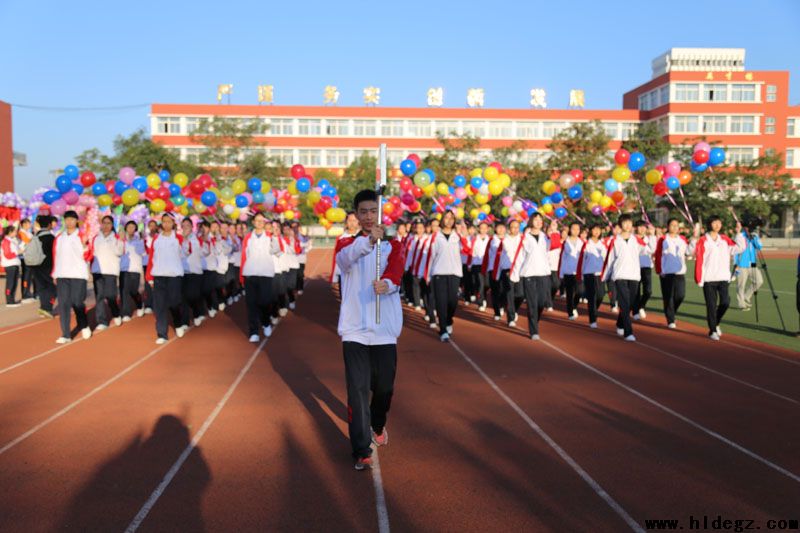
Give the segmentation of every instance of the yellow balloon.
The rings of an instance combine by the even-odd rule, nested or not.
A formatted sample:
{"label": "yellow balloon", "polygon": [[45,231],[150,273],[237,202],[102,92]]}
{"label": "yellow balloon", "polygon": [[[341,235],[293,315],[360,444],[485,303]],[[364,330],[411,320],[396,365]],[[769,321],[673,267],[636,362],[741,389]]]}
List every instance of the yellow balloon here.
{"label": "yellow balloon", "polygon": [[630,177],[631,173],[628,167],[620,165],[614,168],[612,172],[612,178],[618,182],[623,182],[627,181]]}
{"label": "yellow balloon", "polygon": [[291,181],[287,186],[287,190],[288,190],[290,194],[294,195],[298,194],[298,192],[295,181]]}
{"label": "yellow balloon", "polygon": [[234,197],[234,193],[232,189],[229,187],[224,187],[220,192],[220,198],[226,202],[230,200]]}
{"label": "yellow balloon", "polygon": [[491,211],[491,207],[487,204],[483,204],[480,208],[482,212],[488,215]]}
{"label": "yellow balloon", "polygon": [[232,192],[236,195],[240,194],[246,191],[247,187],[245,180],[241,179],[235,179],[231,186]]}
{"label": "yellow balloon", "polygon": [[161,180],[157,173],[152,173],[148,175],[146,179],[148,186],[154,189],[158,189],[159,188],[161,184]]}
{"label": "yellow balloon", "polygon": [[321,199],[321,194],[320,192],[315,190],[311,190],[308,194],[308,201],[312,207]]}
{"label": "yellow balloon", "polygon": [[241,210],[238,208],[236,208],[231,214],[231,218],[238,219],[241,215]]}
{"label": "yellow balloon", "polygon": [[550,180],[548,180],[543,183],[542,187],[542,191],[547,195],[551,195],[556,189],[556,183]]}
{"label": "yellow balloon", "polygon": [[180,206],[180,212],[182,216],[188,216],[189,212],[188,207],[185,203],[184,205]]}
{"label": "yellow balloon", "polygon": [[590,193],[590,198],[591,202],[595,203],[599,203],[603,195],[602,191],[596,190],[595,190]]}
{"label": "yellow balloon", "polygon": [[441,195],[446,195],[450,193],[448,184],[444,182],[440,182],[436,187],[437,192]]}
{"label": "yellow balloon", "polygon": [[441,220],[442,218],[442,213],[436,213],[434,216],[435,219],[437,220]]}
{"label": "yellow balloon", "polygon": [[200,202],[195,202],[194,204],[195,210],[197,213],[201,213],[205,212],[207,208],[205,205]]}
{"label": "yellow balloon", "polygon": [[271,184],[265,180],[262,182],[261,193],[266,194],[270,192],[272,188]]}
{"label": "yellow balloon", "polygon": [[[494,196],[501,195],[504,189],[502,182],[497,179],[495,181],[491,181],[488,185],[489,192]],[[488,167],[493,169],[495,167]]]}
{"label": "yellow balloon", "polygon": [[99,205],[103,207],[110,206],[112,203],[112,198],[109,194],[104,194],[97,197],[97,201]]}
{"label": "yellow balloon", "polygon": [[150,208],[153,213],[159,213],[163,211],[166,207],[165,201],[159,198],[153,200],[150,204]]}
{"label": "yellow balloon", "polygon": [[471,178],[477,177],[481,177],[483,173],[482,169],[478,168],[476,168],[471,171],[470,172],[469,174]]}
{"label": "yellow balloon", "polygon": [[456,218],[459,219],[463,219],[465,215],[464,209],[459,207],[459,208],[456,209]]}
{"label": "yellow balloon", "polygon": [[554,209],[552,204],[544,204],[539,207],[539,210],[545,214],[549,214],[553,212]]}
{"label": "yellow balloon", "polygon": [[415,174],[414,179],[414,183],[421,188],[425,188],[431,183],[431,179],[430,175],[426,172],[420,171]]}
{"label": "yellow balloon", "polygon": [[478,208],[472,208],[470,211],[470,218],[475,219],[478,217],[481,212]]}
{"label": "yellow balloon", "polygon": [[293,220],[295,219],[295,215],[294,211],[290,210],[288,210],[284,212],[284,218],[287,220]]}
{"label": "yellow balloon", "polygon": [[173,183],[183,188],[184,187],[188,184],[189,180],[188,176],[184,173],[177,173],[173,178]]}
{"label": "yellow balloon", "polygon": [[483,205],[487,203],[489,199],[488,196],[480,193],[479,193],[475,195],[475,200],[479,205]]}
{"label": "yellow balloon", "polygon": [[658,183],[662,180],[662,176],[660,172],[655,169],[651,169],[646,173],[645,178],[646,182],[651,185],[654,185]]}
{"label": "yellow balloon", "polygon": [[487,181],[491,182],[498,178],[500,174],[496,167],[488,167],[483,171],[483,176]]}
{"label": "yellow balloon", "polygon": [[[504,206],[501,209],[501,214],[504,218],[509,216],[509,211],[508,207]],[[492,166],[491,168],[493,168]]]}
{"label": "yellow balloon", "polygon": [[426,197],[432,197],[435,195],[436,191],[436,186],[432,183],[427,186],[423,188],[423,191]]}
{"label": "yellow balloon", "polygon": [[124,191],[122,195],[122,201],[125,206],[130,207],[138,203],[139,199],[139,191],[133,188],[131,188]]}
{"label": "yellow balloon", "polygon": [[499,176],[498,180],[502,183],[504,189],[511,185],[511,179],[509,175],[505,173],[501,173]]}
{"label": "yellow balloon", "polygon": [[609,196],[605,195],[600,199],[599,205],[600,204],[602,208],[607,208],[612,205],[613,201]]}

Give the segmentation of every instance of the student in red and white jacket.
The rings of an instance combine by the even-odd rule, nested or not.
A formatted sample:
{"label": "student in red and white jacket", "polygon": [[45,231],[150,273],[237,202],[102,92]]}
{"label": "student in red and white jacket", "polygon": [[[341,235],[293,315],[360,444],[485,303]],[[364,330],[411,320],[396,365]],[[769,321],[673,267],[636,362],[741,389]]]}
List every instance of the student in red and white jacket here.
{"label": "student in red and white jacket", "polygon": [[299,257],[302,253],[302,246],[300,242],[297,238],[289,222],[284,222],[282,226],[282,238],[285,252],[283,257],[287,268],[285,293],[289,311],[296,309],[296,300],[295,293],[297,286],[297,280],[300,266]]}
{"label": "student in red and white jacket", "polygon": [[144,312],[142,308],[143,301],[139,291],[140,283],[144,275],[143,262],[146,253],[145,245],[138,232],[138,227],[136,221],[130,220],[125,224],[123,233],[124,245],[123,254],[120,259],[120,287],[122,308],[121,313],[123,322],[130,321],[135,308],[138,317],[143,316]]}
{"label": "student in red and white jacket", "polygon": [[186,216],[181,222],[181,232],[182,236],[181,251],[182,264],[184,273],[182,281],[182,303],[184,318],[183,322],[187,324],[191,321],[196,327],[201,325],[206,318],[206,308],[203,290],[204,260],[201,241],[194,232],[194,226],[192,220]]}
{"label": "student in red and white jacket", "polygon": [[[498,220],[494,227],[494,234],[489,243],[486,251],[482,265],[482,273],[487,277],[490,289],[495,321],[499,321],[504,313],[504,306],[506,306],[508,298],[506,288],[499,281],[501,275],[503,258],[503,242],[506,236],[507,229],[504,222]],[[510,267],[510,260],[507,265]]]}
{"label": "student in red and white jacket", "polygon": [[487,223],[482,221],[478,226],[478,230],[471,247],[469,274],[472,280],[471,285],[475,294],[471,295],[478,306],[480,311],[485,311],[487,306],[486,292],[489,284],[487,276],[482,272],[482,267],[488,248],[491,238],[489,234],[489,227]]}
{"label": "student in red and white jacket", "polygon": [[[380,446],[388,443],[388,434],[385,428],[393,394],[397,360],[396,342],[402,330],[403,320],[399,291],[404,265],[403,247],[396,241],[381,240],[380,265],[376,263],[376,251],[378,240],[383,238],[384,230],[379,224],[377,194],[371,190],[362,190],[355,197],[354,206],[363,231],[359,236],[340,241],[335,254],[342,277],[342,295],[338,328],[343,344],[347,388],[348,428],[356,470],[371,468],[371,441]],[[380,322],[376,316],[376,301],[380,298]]]}
{"label": "student in red and white jacket", "polygon": [[264,213],[258,212],[253,217],[254,229],[244,237],[241,248],[240,271],[240,281],[245,290],[245,299],[247,312],[249,341],[255,343],[259,342],[259,330],[266,338],[272,334],[271,316],[275,302],[275,294],[272,286],[275,274],[275,258],[280,252],[280,245],[277,237],[273,236],[267,227],[267,221]]}
{"label": "student in red and white jacket", "polygon": [[577,311],[579,295],[577,289],[577,269],[580,256],[584,243],[580,238],[581,227],[578,222],[572,222],[569,226],[567,238],[562,245],[559,257],[559,276],[565,288],[567,313],[569,320],[574,320],[579,316]]}
{"label": "student in red and white jacket", "polygon": [[440,338],[441,342],[447,342],[453,331],[453,320],[458,301],[458,290],[463,271],[461,260],[461,255],[466,247],[466,237],[455,229],[456,223],[455,214],[448,210],[442,215],[441,230],[433,234],[430,256],[430,273],[436,306]]}
{"label": "student in red and white jacket", "polygon": [[293,231],[296,239],[300,242],[301,248],[301,252],[298,256],[299,267],[297,275],[297,294],[302,295],[304,290],[305,280],[305,271],[308,253],[312,250],[313,246],[312,240],[301,232],[300,224],[295,221],[291,225]]}
{"label": "student in red and white jacket", "polygon": [[633,304],[634,319],[637,320],[646,318],[646,305],[652,295],[652,275],[653,265],[652,254],[656,253],[657,239],[654,234],[656,229],[643,220],[638,220],[635,225],[636,236],[645,242],[648,248],[648,253],[640,256],[640,281]]}
{"label": "student in red and white jacket", "polygon": [[71,342],[70,312],[74,311],[78,327],[84,339],[91,338],[91,330],[88,325],[85,302],[86,298],[89,273],[87,262],[90,258],[90,252],[85,239],[80,233],[78,226],[78,214],[74,211],[67,211],[64,215],[64,223],[65,229],[53,240],[53,267],[52,276],[56,283],[57,301],[62,336],[55,341],[59,344]]}
{"label": "student in red and white jacket", "polygon": [[[348,212],[345,221],[345,228],[343,234],[337,237],[335,245],[337,245],[340,240],[357,236],[360,232],[360,228],[356,214],[352,212]],[[330,279],[331,284],[335,286],[339,285],[340,281],[340,273],[334,256],[332,260]]]}
{"label": "student in red and white jacket", "polygon": [[550,241],[550,249],[548,255],[551,272],[551,287],[550,298],[548,302],[548,311],[553,311],[553,307],[556,295],[559,291],[561,287],[561,281],[558,275],[559,268],[558,263],[562,246],[562,237],[557,220],[551,220],[546,232]]}
{"label": "student in red and white jacket", "polygon": [[604,284],[601,275],[608,250],[602,236],[602,227],[597,223],[590,225],[588,238],[583,244],[576,271],[578,280],[584,283],[587,302],[590,328],[597,329],[597,311],[604,297]]}
{"label": "student in red and white jacket", "polygon": [[520,230],[520,224],[518,220],[512,220],[508,222],[508,231],[502,243],[503,249],[500,264],[502,269],[507,265],[507,269],[501,270],[500,281],[501,285],[505,285],[506,293],[506,307],[509,327],[516,328],[517,313],[524,299],[523,287],[519,277],[519,269],[524,243],[524,236]]}
{"label": "student in red and white jacket", "polygon": [[656,271],[659,277],[663,299],[664,311],[669,329],[676,329],[675,316],[685,296],[685,286],[686,258],[693,253],[696,243],[690,244],[684,236],[679,233],[679,221],[675,218],[670,218],[667,223],[668,233],[659,238],[656,247],[654,262]]}
{"label": "student in red and white jacket", "polygon": [[5,272],[5,278],[6,307],[19,307],[20,302],[16,300],[16,294],[17,288],[20,278],[20,274],[22,263],[21,259],[22,247],[18,239],[18,230],[16,226],[10,225],[5,229],[2,241],[0,256],[0,264],[3,268]]}
{"label": "student in red and white jacket", "polygon": [[[160,230],[159,222],[153,219],[148,221],[147,228],[144,239],[146,252],[143,265],[146,271],[147,266],[148,266],[153,239],[157,236]],[[152,300],[152,286],[148,283],[144,283],[144,293],[145,297],[144,302],[144,314],[151,314],[153,305]]]}
{"label": "student in red and white jacket", "polygon": [[421,245],[416,272],[416,275],[419,280],[421,294],[425,309],[425,320],[429,322],[431,330],[436,328],[436,304],[435,293],[432,288],[430,263],[432,244],[439,229],[439,220],[434,219],[429,222],[427,229],[427,234]]}
{"label": "student in red and white jacket", "polygon": [[695,279],[698,286],[702,287],[706,306],[707,321],[709,328],[709,337],[713,340],[718,341],[722,333],[719,325],[730,303],[728,290],[729,286],[732,256],[744,252],[747,246],[747,241],[742,233],[737,234],[735,242],[726,236],[720,233],[722,229],[722,222],[719,216],[711,216],[708,221],[708,229],[705,235],[697,241],[696,248]]}
{"label": "student in red and white jacket", "polygon": [[633,334],[631,319],[632,306],[641,276],[639,256],[643,254],[649,254],[649,248],[645,242],[637,237],[632,233],[633,223],[631,216],[626,213],[618,217],[621,230],[620,234],[609,241],[608,252],[604,266],[603,280],[612,282],[616,288],[616,295],[620,309],[617,321],[617,334],[629,342],[633,342],[637,339]]}
{"label": "student in red and white jacket", "polygon": [[471,302],[475,301],[474,290],[470,273],[470,266],[472,250],[476,235],[475,227],[467,224],[465,220],[458,220],[456,226],[456,230],[458,234],[463,236],[465,240],[460,254],[462,269],[462,275],[460,281],[460,290],[466,306]]}
{"label": "student in red and white jacket", "polygon": [[116,326],[120,326],[122,322],[117,301],[118,295],[118,282],[120,271],[120,262],[124,249],[124,243],[114,230],[114,222],[111,216],[107,215],[102,218],[100,231],[92,240],[90,244],[91,271],[93,276],[96,302],[95,313],[97,324],[95,331],[102,331],[108,328],[112,317]]}
{"label": "student in red and white jacket", "polygon": [[421,298],[420,283],[419,279],[416,275],[417,257],[421,252],[422,241],[426,238],[425,231],[425,224],[421,221],[416,221],[413,225],[413,235],[409,235],[406,241],[405,252],[405,265],[404,282],[406,286],[406,292],[408,301],[408,305],[414,307],[417,311],[421,310]]}
{"label": "student in red and white jacket", "polygon": [[157,339],[155,344],[162,344],[167,343],[169,319],[171,315],[177,337],[182,337],[188,328],[182,312],[182,279],[184,275],[182,243],[182,236],[176,232],[175,222],[171,214],[167,213],[162,216],[161,223],[161,232],[154,237],[152,242],[150,258],[147,269],[146,278],[153,290],[153,301],[156,324]]}
{"label": "student in red and white jacket", "polygon": [[519,259],[520,265],[516,274],[519,278],[525,298],[527,302],[529,333],[531,340],[539,340],[539,320],[543,311],[547,305],[550,292],[551,273],[549,259],[550,242],[543,229],[543,219],[541,214],[537,212],[531,215],[528,228],[524,236],[522,254]]}

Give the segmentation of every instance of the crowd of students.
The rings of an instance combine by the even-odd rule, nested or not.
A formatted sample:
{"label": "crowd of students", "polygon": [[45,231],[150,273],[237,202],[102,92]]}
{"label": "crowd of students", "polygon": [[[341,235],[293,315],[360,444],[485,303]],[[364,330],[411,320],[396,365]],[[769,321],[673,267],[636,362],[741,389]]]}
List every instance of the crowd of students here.
{"label": "crowd of students", "polygon": [[[85,340],[93,334],[151,313],[155,315],[157,345],[167,342],[170,322],[177,337],[182,337],[191,326],[197,327],[244,296],[248,312],[249,340],[254,343],[271,334],[273,326],[295,306],[296,295],[303,294],[305,264],[312,242],[300,233],[298,223],[270,221],[261,213],[254,215],[251,229],[244,223],[182,220],[179,227],[172,215],[166,214],[158,220],[149,220],[146,229],[140,232],[136,222],[130,220],[117,230],[112,216],[102,217],[99,232],[89,240],[76,212],[67,210],[60,222],[50,215],[38,215],[33,232],[27,220],[4,229],[2,243],[2,265],[6,273],[6,304],[10,307],[39,300],[38,314],[44,318],[59,317],[62,332],[56,343],[71,342],[71,315],[75,314],[78,331]],[[89,326],[86,305],[88,284],[91,280],[95,297],[95,328]],[[17,299],[17,286],[21,286],[21,301]]]}

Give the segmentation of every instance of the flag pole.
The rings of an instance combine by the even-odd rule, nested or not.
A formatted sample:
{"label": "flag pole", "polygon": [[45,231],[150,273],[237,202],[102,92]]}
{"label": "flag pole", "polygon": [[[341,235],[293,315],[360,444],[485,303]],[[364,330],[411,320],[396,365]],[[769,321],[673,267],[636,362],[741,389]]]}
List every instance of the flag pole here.
{"label": "flag pole", "polygon": [[[387,147],[385,143],[381,143],[379,147],[378,159],[379,169],[378,181],[376,186],[376,190],[378,197],[378,218],[377,223],[382,225],[383,209],[383,196],[387,178]],[[381,238],[376,243],[376,267],[375,280],[379,282],[381,275]],[[376,324],[380,324],[381,317],[380,312],[380,295],[376,293]]]}

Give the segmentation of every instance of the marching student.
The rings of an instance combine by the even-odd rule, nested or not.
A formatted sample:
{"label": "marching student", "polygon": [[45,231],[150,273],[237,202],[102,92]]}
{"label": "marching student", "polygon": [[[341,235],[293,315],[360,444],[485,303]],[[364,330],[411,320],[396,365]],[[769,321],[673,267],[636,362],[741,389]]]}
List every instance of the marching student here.
{"label": "marching student", "polygon": [[25,249],[25,255],[35,251],[39,251],[38,264],[28,261],[28,265],[32,265],[34,282],[39,303],[38,315],[43,318],[53,318],[53,308],[57,293],[55,283],[52,276],[54,255],[54,243],[55,239],[52,230],[56,222],[55,218],[48,215],[38,215],[36,219],[39,229],[35,236]]}
{"label": "marching student", "polygon": [[[517,312],[524,299],[524,291],[518,275],[519,265],[519,260],[524,244],[523,235],[520,231],[520,224],[518,220],[511,220],[508,224],[508,232],[502,244],[503,248],[503,257],[500,262],[501,270],[500,282],[505,285],[508,322],[509,327],[516,327]],[[508,266],[507,270],[503,267]]]}
{"label": "marching student", "polygon": [[182,302],[184,318],[182,323],[189,324],[190,319],[195,327],[200,326],[206,317],[205,299],[203,292],[204,261],[203,257],[202,246],[198,237],[193,231],[193,224],[191,218],[185,217],[181,223],[182,238],[181,249],[182,266],[184,274],[182,281]]}
{"label": "marching student", "polygon": [[10,225],[4,230],[1,246],[0,263],[5,272],[5,283],[6,307],[10,308],[19,307],[21,304],[16,298],[17,287],[20,279],[22,265],[21,256],[21,245],[18,239],[18,230],[16,226]]}
{"label": "marching student", "polygon": [[532,340],[539,340],[539,320],[543,311],[547,304],[550,291],[551,274],[549,257],[550,243],[543,230],[543,219],[541,214],[537,212],[532,214],[529,220],[529,228],[523,238],[522,255],[518,271],[515,275],[520,281],[527,304],[529,331]]}
{"label": "marching student", "polygon": [[406,255],[404,281],[407,285],[406,291],[409,305],[414,307],[417,311],[421,310],[421,293],[420,280],[416,273],[418,266],[417,259],[421,254],[422,243],[426,237],[425,232],[425,224],[418,220],[414,225],[414,235],[407,239],[407,246],[405,250]]}
{"label": "marching student", "polygon": [[302,295],[304,291],[305,279],[305,272],[308,253],[312,250],[313,246],[312,240],[301,232],[300,224],[297,222],[293,222],[292,227],[295,237],[300,243],[302,251],[298,257],[299,265],[297,276],[297,294]]}
{"label": "marching student", "polygon": [[102,331],[108,328],[112,317],[116,326],[121,325],[122,321],[117,301],[118,293],[118,280],[120,272],[120,260],[124,250],[124,243],[114,230],[114,222],[112,216],[106,215],[101,220],[100,232],[93,238],[89,247],[92,274],[94,283],[96,304],[95,309],[95,316],[97,323],[95,331]]}
{"label": "marching student", "polygon": [[[714,215],[708,219],[706,234],[697,241],[696,248],[695,279],[698,285],[703,288],[710,339],[718,341],[722,333],[719,325],[730,304],[729,295],[730,268],[732,256],[741,253],[746,249],[747,243],[743,233],[737,233],[735,242],[721,232],[723,224],[719,216]],[[695,234],[699,233],[698,227]]]}
{"label": "marching student", "polygon": [[247,311],[249,341],[255,343],[259,342],[259,329],[266,338],[272,334],[271,316],[274,299],[274,293],[272,285],[275,272],[274,258],[280,251],[280,246],[277,238],[267,231],[267,222],[263,213],[257,212],[253,218],[254,229],[244,237],[241,248],[240,271],[240,283],[244,286]]}
{"label": "marching student", "polygon": [[[21,297],[22,303],[31,303],[35,301],[33,287],[34,283],[33,278],[33,269],[25,262],[24,257],[20,257],[21,261],[21,286],[22,292]],[[20,249],[23,250],[31,240],[33,236],[30,219],[25,218],[20,221],[18,233],[18,238],[20,245]]]}
{"label": "marching student", "polygon": [[458,234],[464,236],[465,241],[460,254],[462,269],[462,275],[460,281],[460,289],[466,306],[475,301],[474,289],[470,273],[470,266],[472,251],[472,247],[475,241],[475,227],[471,225],[468,226],[464,220],[459,220],[456,225],[456,230]]}
{"label": "marching student", "polygon": [[230,246],[230,252],[228,256],[229,267],[225,277],[225,292],[227,296],[226,304],[229,306],[239,301],[240,285],[240,273],[241,249],[242,239],[237,235],[237,224],[225,225],[226,227],[227,239],[226,239]]}
{"label": "marching student", "polygon": [[[358,219],[353,211],[346,214],[344,233],[336,238],[336,245],[341,240],[357,236],[360,231]],[[339,286],[340,280],[340,274],[336,263],[335,254],[332,262],[330,278],[330,283],[335,287]]]}
{"label": "marching student", "polygon": [[576,270],[577,279],[584,281],[585,293],[587,302],[590,328],[597,329],[597,310],[600,306],[604,297],[604,284],[601,275],[607,252],[605,241],[601,239],[602,229],[599,224],[592,224],[589,228],[588,238],[583,244]]}
{"label": "marching student", "polygon": [[684,299],[685,291],[686,257],[690,255],[690,245],[686,238],[679,233],[679,221],[675,218],[669,218],[668,223],[668,233],[658,240],[655,253],[655,266],[660,282],[665,316],[669,329],[676,329],[675,315]]}
{"label": "marching student", "polygon": [[[504,307],[507,302],[507,293],[505,287],[499,282],[502,270],[503,248],[503,242],[506,237],[506,226],[504,222],[498,221],[495,225],[494,230],[494,234],[488,246],[482,267],[482,272],[487,276],[492,297],[492,304],[494,312],[494,320],[498,322],[505,313]],[[508,265],[510,268],[510,261]]]}
{"label": "marching student", "polygon": [[[338,331],[342,339],[347,389],[348,417],[348,429],[356,471],[371,468],[371,441],[380,446],[388,444],[388,433],[385,428],[393,394],[397,362],[397,338],[401,333],[403,321],[399,292],[404,263],[403,250],[398,242],[381,240],[381,262],[376,274],[376,249],[378,240],[383,239],[384,231],[378,220],[378,197],[373,190],[362,190],[355,196],[354,206],[363,231],[357,236],[338,241],[335,257],[342,277]],[[376,301],[380,297],[380,321],[376,321]]]}
{"label": "marching student", "polygon": [[552,312],[556,296],[559,291],[561,283],[558,273],[559,267],[558,263],[560,256],[562,245],[562,239],[557,220],[554,219],[550,221],[547,232],[546,232],[550,242],[550,249],[548,253],[548,258],[551,271],[551,277],[550,296],[548,302],[547,311]]}
{"label": "marching student", "polygon": [[[619,308],[616,289],[614,283],[607,283],[607,288],[609,295],[609,304],[611,305],[613,313],[619,313]],[[621,230],[619,222],[615,222],[612,227],[610,233],[604,238],[604,242],[607,252],[610,244],[613,239],[620,234]]]}
{"label": "marching student", "polygon": [[635,295],[633,304],[634,320],[646,318],[646,305],[652,295],[652,271],[653,263],[651,255],[655,252],[657,241],[654,234],[656,229],[642,220],[636,222],[635,229],[637,238],[645,242],[648,248],[648,253],[640,255],[640,276],[641,280]]}
{"label": "marching student", "polygon": [[433,234],[431,248],[429,256],[432,289],[435,296],[440,338],[442,342],[448,341],[453,331],[453,318],[458,302],[458,290],[462,272],[461,254],[466,246],[466,237],[457,233],[455,214],[449,210],[442,215],[441,230]]}
{"label": "marching student", "polygon": [[581,227],[579,223],[574,222],[569,225],[568,235],[562,245],[559,257],[559,278],[562,280],[566,295],[566,309],[569,320],[575,320],[579,316],[577,311],[579,296],[577,289],[578,279],[577,272],[577,268],[580,256],[584,243],[580,238]]}
{"label": "marching student", "polygon": [[188,327],[182,316],[182,279],[184,275],[182,243],[182,238],[175,230],[175,222],[171,213],[165,213],[161,219],[161,232],[154,236],[151,247],[151,252],[146,274],[147,281],[153,288],[153,303],[156,321],[157,344],[167,343],[169,319],[171,315],[177,337],[183,337]]}
{"label": "marching student", "polygon": [[[145,257],[144,267],[146,268],[149,263],[149,257],[153,239],[159,234],[159,223],[154,219],[148,220],[147,230],[145,237],[145,248],[148,253]],[[153,306],[152,303],[152,286],[148,283],[144,283],[144,290],[145,295],[144,306],[144,314],[151,314]]]}
{"label": "marching student", "polygon": [[617,334],[630,342],[636,342],[632,327],[631,314],[636,292],[641,275],[639,256],[649,253],[649,248],[645,242],[633,234],[633,222],[630,214],[624,214],[619,217],[621,232],[609,242],[608,251],[604,265],[603,280],[614,284],[619,306],[619,311],[617,321]]}
{"label": "marching student", "polygon": [[70,312],[74,311],[78,328],[81,332],[83,339],[91,338],[91,330],[88,325],[85,303],[89,270],[87,263],[90,253],[84,237],[80,233],[78,227],[78,214],[74,211],[66,211],[63,218],[65,228],[53,241],[53,265],[52,277],[56,282],[57,299],[61,330],[61,336],[56,341],[59,345],[71,342]]}
{"label": "marching student", "polygon": [[419,263],[418,266],[417,275],[420,281],[420,289],[425,309],[425,320],[428,321],[431,329],[436,329],[436,295],[432,287],[430,272],[430,267],[431,249],[433,241],[439,229],[439,221],[434,219],[429,222],[427,236],[422,242],[420,254],[418,258]]}
{"label": "marching student", "polygon": [[282,232],[282,227],[280,221],[272,221],[271,225],[272,233],[278,241],[279,247],[278,253],[274,254],[275,275],[273,279],[273,291],[275,303],[273,307],[272,320],[272,324],[276,325],[280,319],[288,314],[287,283],[287,275],[289,271],[286,254],[286,247]]}
{"label": "marching student", "polygon": [[225,277],[227,273],[229,265],[229,255],[231,251],[231,243],[227,239],[227,234],[222,232],[222,225],[216,221],[211,222],[210,233],[212,237],[212,252],[215,258],[216,266],[213,277],[214,283],[214,290],[218,304],[217,310],[221,312],[226,308],[226,296],[225,291],[226,281]]}
{"label": "marching student", "polygon": [[489,284],[486,274],[482,272],[482,267],[491,238],[488,234],[489,230],[489,225],[485,222],[481,221],[474,241],[471,246],[469,274],[472,280],[471,285],[473,289],[473,293],[471,296],[475,298],[480,311],[485,311],[487,306],[486,293]]}
{"label": "marching student", "polygon": [[198,238],[201,246],[201,252],[203,259],[203,280],[202,291],[207,310],[207,316],[212,319],[216,316],[220,303],[217,297],[217,286],[218,282],[217,265],[217,257],[216,240],[211,231],[211,224],[207,221],[202,221],[199,226]]}
{"label": "marching student", "polygon": [[286,276],[286,298],[289,310],[294,310],[296,307],[295,291],[297,286],[297,280],[299,269],[299,256],[302,252],[302,246],[296,237],[293,228],[289,222],[285,222],[282,227],[282,236],[284,244],[284,258],[287,269]]}
{"label": "marching student", "polygon": [[137,223],[131,219],[125,224],[123,236],[124,242],[123,254],[120,259],[120,276],[119,281],[121,296],[121,307],[122,322],[130,322],[135,308],[138,317],[144,316],[143,303],[139,289],[143,274],[143,260],[146,252],[144,242],[139,236]]}

